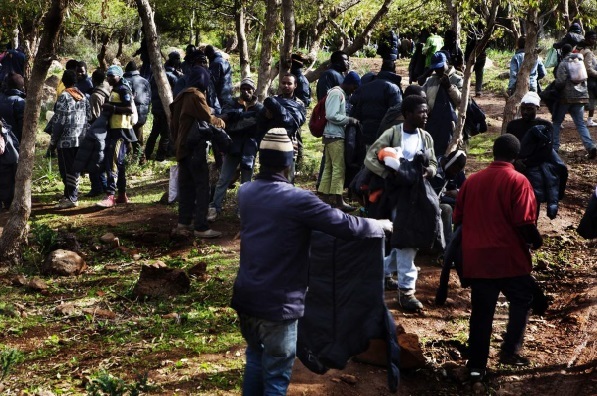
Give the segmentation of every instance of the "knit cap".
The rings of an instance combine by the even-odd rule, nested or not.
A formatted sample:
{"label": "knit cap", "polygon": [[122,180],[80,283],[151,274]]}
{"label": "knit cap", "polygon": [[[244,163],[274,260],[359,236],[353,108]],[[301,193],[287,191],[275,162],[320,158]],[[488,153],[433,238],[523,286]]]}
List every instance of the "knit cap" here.
{"label": "knit cap", "polygon": [[116,76],[123,77],[124,71],[123,73],[123,69],[119,66],[117,65],[113,65],[109,67],[106,73],[107,76]]}
{"label": "knit cap", "polygon": [[493,148],[493,152],[494,158],[506,159],[507,160],[512,160],[516,159],[520,151],[521,146],[519,141],[517,137],[511,134],[504,134],[497,138],[494,143]]}
{"label": "knit cap", "polygon": [[523,97],[521,101],[521,104],[530,104],[534,105],[538,108],[540,106],[540,102],[541,100],[539,96],[536,92],[528,91]]}
{"label": "knit cap", "polygon": [[346,76],[343,81],[343,84],[348,85],[353,85],[360,86],[361,82],[361,80],[358,74],[354,71],[350,71]]}
{"label": "knit cap", "polygon": [[260,144],[259,151],[259,156],[260,164],[272,168],[284,168],[288,167],[292,164],[294,152],[293,146],[285,128],[271,128],[265,135]]}
{"label": "knit cap", "polygon": [[240,84],[241,88],[244,85],[250,86],[254,91],[256,88],[256,86],[254,82],[251,78],[247,77],[243,79],[242,80]]}

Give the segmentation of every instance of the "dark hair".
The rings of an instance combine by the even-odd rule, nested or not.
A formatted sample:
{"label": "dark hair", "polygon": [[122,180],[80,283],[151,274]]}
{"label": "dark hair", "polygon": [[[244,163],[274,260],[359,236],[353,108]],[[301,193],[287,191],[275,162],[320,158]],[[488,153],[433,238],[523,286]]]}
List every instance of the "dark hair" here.
{"label": "dark hair", "polygon": [[77,63],[77,67],[79,68],[83,68],[87,69],[87,65],[85,61],[80,61]]}
{"label": "dark hair", "polygon": [[526,37],[524,36],[522,36],[518,38],[517,43],[517,48],[519,49],[523,49],[525,47],[526,43]]}
{"label": "dark hair", "polygon": [[404,89],[403,99],[411,95],[422,96],[421,94],[424,92],[424,88],[422,86],[413,84],[406,87],[405,91]]}
{"label": "dark hair", "polygon": [[129,61],[125,67],[125,72],[130,72],[138,70],[137,66],[135,62],[136,61],[131,60],[130,63]]}
{"label": "dark hair", "polygon": [[562,46],[562,51],[561,49],[562,57],[563,57],[572,52],[573,48],[572,45],[567,43]]}
{"label": "dark hair", "polygon": [[77,68],[79,63],[77,60],[73,59],[67,61],[65,65],[65,69],[69,70],[73,70]]}
{"label": "dark hair", "polygon": [[338,50],[338,51],[333,52],[330,58],[330,60],[332,64],[337,63],[339,63],[343,61],[343,57],[344,55],[348,56],[345,52],[341,51]]}
{"label": "dark hair", "polygon": [[188,44],[186,47],[185,52],[187,54],[192,52],[195,51],[196,47],[196,46],[192,44]]}
{"label": "dark hair", "polygon": [[511,161],[516,159],[520,151],[520,142],[517,137],[511,134],[506,133],[506,134],[500,136],[494,141],[493,150],[493,155],[495,160],[502,160]]}
{"label": "dark hair", "polygon": [[64,74],[63,72],[62,80],[61,80],[66,88],[70,88],[70,87],[74,86],[77,81],[77,77],[75,72],[72,70],[65,70]]}
{"label": "dark hair", "polygon": [[447,29],[449,30],[446,30],[444,36],[446,40],[451,39],[456,39],[457,37],[457,32],[451,29]]}
{"label": "dark hair", "polygon": [[396,72],[396,68],[395,61],[394,61],[390,59],[386,59],[382,61],[381,71],[385,71]]}
{"label": "dark hair", "polygon": [[291,73],[286,73],[284,74],[283,74],[281,79],[280,80],[285,77],[292,77],[296,85],[297,81],[297,79],[295,75]]}
{"label": "dark hair", "polygon": [[427,104],[426,99],[421,96],[417,95],[411,95],[404,98],[402,102],[401,109],[402,114],[405,118],[407,113],[413,113],[419,105]]}
{"label": "dark hair", "polygon": [[214,55],[215,55],[215,50],[213,46],[212,45],[208,45],[204,48],[204,52],[205,54],[208,58]]}
{"label": "dark hair", "polygon": [[92,77],[92,83],[95,87],[96,86],[102,83],[105,79],[105,73],[100,69],[96,69],[92,74],[91,79]]}
{"label": "dark hair", "polygon": [[8,89],[16,89],[22,91],[24,91],[24,80],[23,76],[19,74],[14,72],[10,72],[7,76],[5,82],[6,80],[6,85]]}

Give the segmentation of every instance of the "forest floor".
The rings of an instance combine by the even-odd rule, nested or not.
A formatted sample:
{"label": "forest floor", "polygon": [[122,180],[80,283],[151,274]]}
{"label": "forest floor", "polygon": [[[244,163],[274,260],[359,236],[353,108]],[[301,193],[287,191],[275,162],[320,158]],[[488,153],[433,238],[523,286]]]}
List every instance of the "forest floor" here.
{"label": "forest floor", "polygon": [[[144,393],[159,395],[239,395],[244,357],[244,344],[238,330],[235,313],[228,306],[239,254],[239,221],[234,214],[234,199],[227,200],[224,214],[212,227],[225,233],[221,239],[207,242],[183,242],[170,238],[170,231],[176,224],[176,208],[154,202],[167,187],[168,176],[165,168],[156,168],[149,181],[142,172],[131,180],[131,203],[100,211],[93,208],[93,199],[83,199],[79,207],[59,212],[52,208],[60,189],[40,190],[33,195],[33,245],[25,250],[31,263],[0,275],[0,368],[5,376],[0,382],[0,395],[36,394],[42,390],[65,395],[91,394],[101,381],[130,394],[134,384],[148,383]],[[399,310],[395,292],[386,292],[386,303],[399,326],[418,336],[426,363],[424,369],[402,370],[399,395],[451,395],[474,394],[525,395],[597,395],[597,322],[596,243],[581,239],[575,231],[597,180],[597,162],[588,160],[572,121],[567,117],[562,136],[561,156],[569,167],[568,186],[556,220],[549,220],[542,209],[538,225],[546,244],[533,255],[536,276],[552,303],[544,317],[532,316],[526,333],[524,354],[532,360],[532,366],[515,369],[497,364],[497,354],[507,320],[507,304],[501,299],[495,317],[488,377],[483,387],[474,387],[453,373],[465,365],[464,346],[467,340],[471,290],[460,288],[455,273],[451,277],[449,299],[443,308],[432,305],[441,269],[434,254],[420,254],[415,261],[420,270],[417,295],[426,307],[422,313],[412,314]],[[331,370],[323,376],[312,373],[296,360],[289,395],[389,395],[385,368],[350,361],[344,371]],[[49,288],[41,293],[13,284],[16,273],[30,278],[38,274],[43,233],[53,231],[74,233],[90,268],[80,276],[69,278],[42,276]],[[168,266],[188,269],[199,262],[207,263],[207,279],[193,279],[190,294],[163,300],[136,300],[131,292],[143,264],[163,260]],[[504,98],[489,92],[476,100],[489,118],[489,131],[472,139],[467,174],[485,168],[490,158],[492,141],[500,132]],[[97,239],[106,232],[113,232],[121,239],[119,249],[101,247]],[[313,174],[300,176],[304,188],[314,188]],[[75,306],[68,315],[58,308],[67,304]],[[0,230],[8,218],[7,212],[0,213]],[[10,349],[18,351],[13,362],[8,358]],[[550,119],[543,107],[541,117]]]}

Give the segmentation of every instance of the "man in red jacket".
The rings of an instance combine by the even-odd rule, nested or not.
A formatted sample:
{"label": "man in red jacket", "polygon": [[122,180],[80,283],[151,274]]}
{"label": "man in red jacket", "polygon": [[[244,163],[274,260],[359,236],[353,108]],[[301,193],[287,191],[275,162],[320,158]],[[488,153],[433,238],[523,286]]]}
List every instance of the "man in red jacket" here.
{"label": "man in red jacket", "polygon": [[515,171],[513,164],[520,150],[520,143],[516,137],[506,133],[495,140],[493,148],[494,161],[485,169],[469,177],[464,183],[458,194],[454,215],[455,224],[462,226],[463,277],[470,279],[472,309],[470,318],[468,367],[473,381],[478,381],[483,378],[488,359],[494,312],[501,291],[509,302],[509,320],[500,355],[500,363],[521,366],[529,364],[529,360],[519,354],[533,297],[533,279],[530,274],[532,268],[530,250],[540,248],[542,239],[536,227],[537,211],[533,188],[525,176]]}

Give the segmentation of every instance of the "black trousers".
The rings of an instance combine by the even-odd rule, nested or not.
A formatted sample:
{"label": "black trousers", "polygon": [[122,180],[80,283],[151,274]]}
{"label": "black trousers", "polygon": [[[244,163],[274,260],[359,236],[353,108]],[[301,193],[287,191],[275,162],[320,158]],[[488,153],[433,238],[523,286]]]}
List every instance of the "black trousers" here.
{"label": "black trousers", "polygon": [[156,160],[164,160],[168,153],[168,147],[170,139],[170,133],[168,127],[167,118],[165,113],[153,113],[153,123],[151,132],[145,144],[145,158],[150,159],[155,147],[158,137],[160,138],[158,149],[156,155]]}
{"label": "black trousers", "polygon": [[69,148],[57,148],[59,171],[64,185],[63,196],[73,202],[77,202],[78,198],[78,193],[79,173],[73,171],[73,167],[78,148],[76,147]]}
{"label": "black trousers", "polygon": [[510,354],[518,353],[522,346],[524,335],[533,298],[533,281],[530,275],[516,277],[493,279],[471,279],[471,298],[472,310],[470,320],[469,345],[469,356],[468,367],[482,369],[486,367],[489,354],[493,320],[497,301],[500,292],[504,294],[509,303],[509,314],[506,335],[501,348],[502,352]]}
{"label": "black trousers", "polygon": [[0,164],[0,209],[3,207],[7,209],[9,208],[12,202],[14,194],[15,186],[15,177],[17,168],[17,164],[9,164],[11,165]]}
{"label": "black trousers", "polygon": [[198,231],[205,231],[209,229],[207,218],[208,208],[210,200],[209,170],[207,162],[206,142],[201,142],[195,148],[192,154],[178,161],[179,171],[178,176],[179,224],[190,225],[194,219],[194,229]]}

